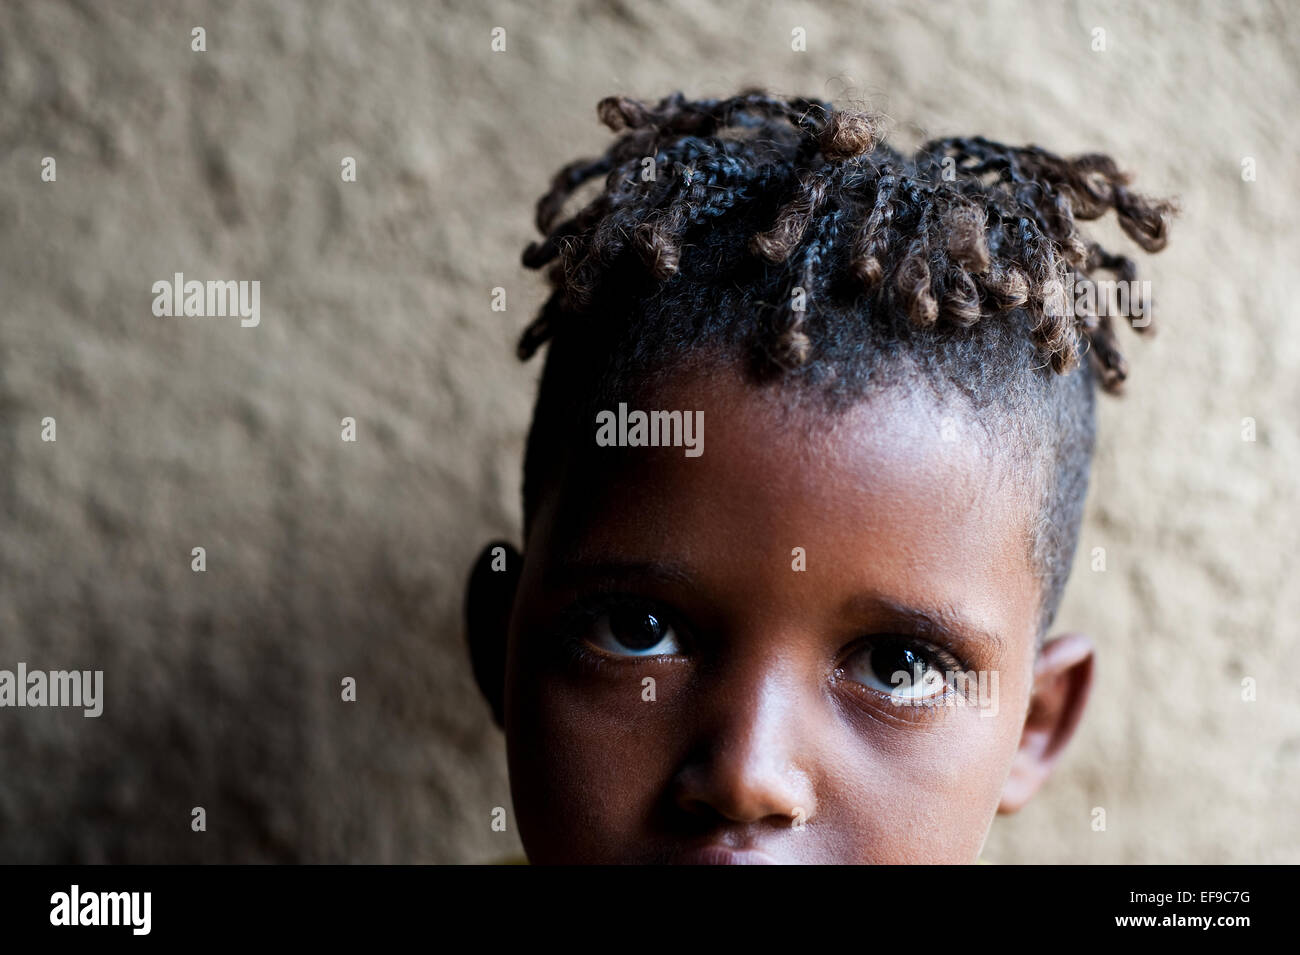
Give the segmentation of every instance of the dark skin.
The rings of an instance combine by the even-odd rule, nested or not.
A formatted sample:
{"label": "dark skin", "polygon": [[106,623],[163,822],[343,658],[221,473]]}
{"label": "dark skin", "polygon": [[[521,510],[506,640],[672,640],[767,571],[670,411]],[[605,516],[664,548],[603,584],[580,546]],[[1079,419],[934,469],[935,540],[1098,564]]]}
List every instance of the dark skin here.
{"label": "dark skin", "polygon": [[[750,384],[729,364],[682,372],[633,407],[704,410],[706,442],[701,457],[686,457],[681,448],[598,449],[605,457],[561,467],[534,515],[525,556],[509,550],[506,572],[475,572],[467,599],[470,644],[480,687],[506,732],[511,786],[521,837],[531,863],[969,863],[977,860],[995,813],[1018,811],[1045,781],[1082,715],[1091,683],[1093,648],[1084,636],[1070,633],[1037,646],[1039,586],[1025,540],[1032,512],[1010,459],[989,452],[972,418],[923,390],[898,387],[833,416]],[[951,671],[996,673],[996,693],[956,694],[946,677]],[[900,666],[917,679],[897,685]]]}

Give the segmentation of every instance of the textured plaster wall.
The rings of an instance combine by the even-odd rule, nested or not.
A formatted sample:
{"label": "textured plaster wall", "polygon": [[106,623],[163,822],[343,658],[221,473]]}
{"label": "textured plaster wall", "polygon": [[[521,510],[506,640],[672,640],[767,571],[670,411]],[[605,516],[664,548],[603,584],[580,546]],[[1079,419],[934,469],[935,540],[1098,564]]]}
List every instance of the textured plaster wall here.
{"label": "textured plaster wall", "polygon": [[[746,84],[836,99],[847,89],[892,117],[897,141],[968,131],[1068,152],[1111,151],[1152,192],[1181,195],[1185,210],[1166,252],[1142,263],[1158,297],[1157,336],[1121,339],[1133,370],[1127,397],[1102,401],[1101,438],[1079,562],[1058,624],[1092,632],[1102,651],[1092,707],[1056,778],[1022,814],[996,822],[985,855],[996,862],[1300,861],[1300,708],[1292,675],[1300,601],[1296,492],[1300,352],[1295,297],[1300,18],[1288,4],[910,3],[173,3],[7,0],[0,16],[0,664],[104,669],[105,713],[97,720],[66,710],[0,710],[0,861],[483,861],[518,849],[513,835],[490,832],[490,808],[509,804],[503,745],[474,689],[460,640],[460,586],[478,546],[491,535],[517,536],[520,451],[538,364],[519,366],[512,343],[541,298],[540,279],[517,264],[531,233],[532,204],[557,166],[608,143],[593,106],[606,93],[724,95]],[[153,317],[151,285],[179,271],[192,278],[261,280],[261,323]],[[207,809],[208,832],[190,832],[192,806]],[[343,676],[358,680],[357,703],[339,701]],[[358,420],[356,444],[339,440],[344,415]],[[489,310],[494,286],[508,289],[508,312]],[[357,182],[340,180],[341,157],[357,158]],[[57,182],[40,181],[43,156],[57,158]],[[191,572],[192,547],[207,548],[207,572]],[[507,52],[489,50],[494,26],[507,28]],[[206,28],[207,52],[190,50],[193,27]],[[791,51],[792,28],[807,30],[807,52]],[[57,419],[57,442],[40,440],[44,417]],[[1092,548],[1106,548],[1106,571],[1090,570]],[[1106,808],[1107,831],[1091,830],[1093,807]],[[1256,159],[1257,182],[1242,181],[1242,158]],[[1257,701],[1242,701],[1242,678],[1256,680]]]}

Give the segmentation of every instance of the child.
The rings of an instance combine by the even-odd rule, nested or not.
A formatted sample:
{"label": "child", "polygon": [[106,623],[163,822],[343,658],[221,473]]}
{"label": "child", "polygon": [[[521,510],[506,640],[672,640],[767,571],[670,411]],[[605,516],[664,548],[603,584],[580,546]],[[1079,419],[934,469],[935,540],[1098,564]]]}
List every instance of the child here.
{"label": "child", "polygon": [[[526,250],[524,264],[547,271],[555,290],[518,345],[523,360],[549,341],[524,463],[524,553],[495,541],[482,553],[466,594],[468,635],[476,680],[506,734],[513,805],[531,863],[961,863],[977,861],[995,812],[1016,812],[1045,781],[1080,719],[1091,684],[1093,646],[1079,633],[1046,640],[1073,559],[1093,446],[1095,386],[1114,393],[1127,374],[1114,337],[1114,303],[1095,291],[1118,287],[1136,329],[1149,323],[1132,262],[1085,238],[1075,224],[1114,211],[1125,233],[1150,253],[1163,248],[1173,204],[1143,199],[1106,155],[1061,158],[1037,147],[1013,148],[979,137],[932,140],[909,158],[882,143],[873,116],[752,90],[725,100],[601,101],[600,119],[621,136],[603,157],[566,165],[536,209],[543,240]],[[604,189],[570,219],[561,210],[583,183],[604,176]]]}

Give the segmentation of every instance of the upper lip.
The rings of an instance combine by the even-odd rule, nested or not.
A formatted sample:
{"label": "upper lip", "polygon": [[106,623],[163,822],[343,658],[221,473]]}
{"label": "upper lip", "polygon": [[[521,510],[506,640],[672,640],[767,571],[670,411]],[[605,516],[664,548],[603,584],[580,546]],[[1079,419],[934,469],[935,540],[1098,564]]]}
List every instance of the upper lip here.
{"label": "upper lip", "polygon": [[685,851],[677,856],[673,861],[679,864],[700,865],[732,865],[777,864],[775,859],[762,851],[754,849],[736,849],[717,843],[713,843]]}

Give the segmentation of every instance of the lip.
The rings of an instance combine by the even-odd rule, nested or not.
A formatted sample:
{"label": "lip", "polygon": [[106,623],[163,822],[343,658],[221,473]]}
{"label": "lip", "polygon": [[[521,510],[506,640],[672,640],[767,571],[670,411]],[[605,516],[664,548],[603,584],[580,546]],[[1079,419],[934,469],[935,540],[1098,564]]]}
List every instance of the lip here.
{"label": "lip", "polygon": [[711,845],[687,851],[676,858],[675,863],[685,865],[776,865],[777,861],[765,853],[755,850],[738,850],[719,845]]}

